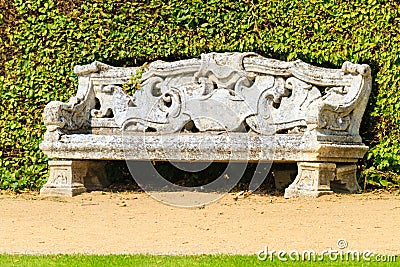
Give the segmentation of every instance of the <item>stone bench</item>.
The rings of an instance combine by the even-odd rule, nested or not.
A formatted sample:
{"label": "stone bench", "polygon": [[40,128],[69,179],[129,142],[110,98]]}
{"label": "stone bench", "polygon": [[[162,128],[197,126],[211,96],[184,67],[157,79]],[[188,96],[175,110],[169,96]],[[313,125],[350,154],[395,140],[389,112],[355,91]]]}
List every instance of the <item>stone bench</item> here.
{"label": "stone bench", "polygon": [[[287,62],[265,58],[253,53],[208,53],[198,58],[172,62],[156,61],[145,66],[128,68],[114,67],[98,62],[83,66],[76,66],[74,70],[79,78],[77,94],[66,103],[51,101],[44,109],[44,120],[47,130],[40,147],[49,158],[50,177],[41,190],[41,195],[74,195],[90,190],[102,189],[107,183],[104,167],[106,160],[194,161],[297,163],[298,169],[296,178],[285,191],[285,197],[314,197],[334,191],[354,192],[359,189],[356,179],[356,163],[368,149],[362,142],[358,131],[371,89],[371,76],[369,66],[345,62],[341,69],[329,69],[310,65],[301,61]],[[121,86],[137,78],[140,72],[141,88],[130,95]]]}

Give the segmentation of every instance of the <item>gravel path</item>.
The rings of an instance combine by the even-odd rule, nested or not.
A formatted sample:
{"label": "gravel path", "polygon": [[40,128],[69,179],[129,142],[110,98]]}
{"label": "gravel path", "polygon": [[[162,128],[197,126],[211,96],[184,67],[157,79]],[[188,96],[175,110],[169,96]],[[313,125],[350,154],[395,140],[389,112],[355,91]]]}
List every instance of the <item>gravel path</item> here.
{"label": "gravel path", "polygon": [[65,197],[39,197],[36,192],[19,195],[0,194],[0,253],[46,254],[63,253],[107,254],[112,253],[189,254],[217,253],[238,254],[253,254],[267,246],[271,250],[297,250],[314,249],[317,253],[330,248],[337,249],[337,239],[345,239],[348,243],[347,249],[358,250],[370,250],[375,253],[395,254],[400,255],[400,196],[386,193],[371,193],[355,195],[337,195],[325,196],[315,199],[289,199],[253,194],[248,197],[235,200],[231,193],[215,203],[198,208],[177,208],[160,203],[144,193],[116,193],[92,192],[71,198]]}

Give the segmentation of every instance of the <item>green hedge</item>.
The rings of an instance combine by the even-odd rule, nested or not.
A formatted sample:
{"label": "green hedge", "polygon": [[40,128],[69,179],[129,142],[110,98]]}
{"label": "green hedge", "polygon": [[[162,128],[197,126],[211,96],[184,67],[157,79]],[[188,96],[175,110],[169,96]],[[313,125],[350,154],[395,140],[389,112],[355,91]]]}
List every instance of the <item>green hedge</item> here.
{"label": "green hedge", "polygon": [[0,188],[10,188],[14,190],[33,189],[41,186],[47,178],[47,159],[38,148],[44,132],[42,113],[45,104],[52,100],[66,101],[77,91],[77,78],[73,73],[73,65],[86,64],[96,60],[117,66],[134,66],[157,59],[174,60],[195,57],[204,52],[217,51],[254,51],[264,56],[285,60],[301,59],[315,65],[340,68],[344,61],[371,64],[374,79],[372,95],[360,130],[365,142],[372,147],[365,158],[360,164],[371,183],[386,186],[399,183],[400,165],[400,114],[400,95],[397,88],[400,82],[400,6],[397,1],[365,1],[301,0],[261,1],[219,0],[203,1],[172,0],[168,1],[94,0],[0,0],[0,145],[1,149],[0,174]]}

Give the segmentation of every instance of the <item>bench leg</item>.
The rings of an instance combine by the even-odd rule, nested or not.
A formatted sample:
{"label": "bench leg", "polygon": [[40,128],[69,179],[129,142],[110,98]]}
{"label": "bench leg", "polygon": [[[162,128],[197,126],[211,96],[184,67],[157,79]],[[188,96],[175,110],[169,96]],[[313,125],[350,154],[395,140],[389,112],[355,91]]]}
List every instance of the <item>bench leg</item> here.
{"label": "bench leg", "polygon": [[339,193],[354,193],[360,190],[360,186],[358,184],[356,176],[357,170],[357,168],[355,164],[337,164],[336,169],[336,174],[335,179],[330,183],[332,191]]}
{"label": "bench leg", "polygon": [[356,171],[357,169],[355,164],[318,163],[308,162],[300,162],[298,165],[298,173],[294,181],[285,191],[285,198],[308,197],[316,197],[327,194],[330,194],[334,192],[343,193],[354,193],[360,189],[356,177]]}
{"label": "bench leg", "polygon": [[298,162],[298,174],[293,182],[285,191],[284,198],[309,197],[317,197],[322,195],[329,194],[333,193],[330,186],[330,181],[335,179],[336,164],[332,163],[325,163],[303,162]]}
{"label": "bench leg", "polygon": [[50,174],[47,183],[41,188],[40,193],[42,195],[52,195],[73,196],[78,195],[89,190],[98,190],[103,188],[108,185],[106,177],[106,173],[104,168],[105,162],[101,161],[75,160],[66,160],[64,161],[57,160],[53,161],[49,161]]}

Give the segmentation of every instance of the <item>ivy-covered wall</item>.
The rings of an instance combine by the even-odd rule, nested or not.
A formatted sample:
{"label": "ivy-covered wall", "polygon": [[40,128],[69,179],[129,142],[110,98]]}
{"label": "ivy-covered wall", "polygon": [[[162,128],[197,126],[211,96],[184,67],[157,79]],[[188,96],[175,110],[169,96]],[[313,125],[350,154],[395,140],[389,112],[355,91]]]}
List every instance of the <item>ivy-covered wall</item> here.
{"label": "ivy-covered wall", "polygon": [[41,186],[47,178],[47,159],[38,148],[44,132],[42,113],[45,104],[52,100],[67,101],[77,91],[77,78],[73,73],[73,65],[86,64],[96,60],[116,66],[132,66],[158,59],[175,60],[199,56],[202,52],[245,51],[255,51],[263,56],[286,60],[301,59],[306,62],[316,65],[339,68],[345,60],[371,65],[374,79],[372,95],[362,125],[361,134],[371,149],[360,164],[370,183],[388,186],[399,182],[400,166],[400,90],[400,5],[398,1],[356,0],[268,0],[263,1],[243,0],[217,0],[203,1],[197,0],[141,1],[119,0],[0,0],[0,188],[9,188],[14,190],[33,189]]}

